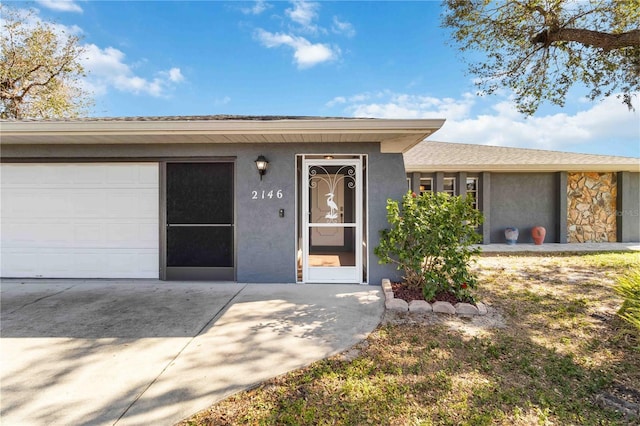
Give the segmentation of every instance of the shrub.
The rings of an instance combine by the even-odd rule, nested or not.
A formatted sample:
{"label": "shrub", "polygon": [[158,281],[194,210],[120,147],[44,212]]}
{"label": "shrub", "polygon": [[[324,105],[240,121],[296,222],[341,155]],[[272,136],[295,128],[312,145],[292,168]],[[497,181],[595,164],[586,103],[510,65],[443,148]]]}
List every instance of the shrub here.
{"label": "shrub", "polygon": [[640,331],[640,268],[635,268],[618,278],[615,288],[615,291],[624,298],[623,304],[622,305],[618,312],[619,316],[633,325]]}
{"label": "shrub", "polygon": [[454,294],[458,300],[474,301],[471,292],[477,285],[477,279],[469,267],[472,256],[480,252],[480,248],[472,248],[473,244],[480,242],[482,237],[475,230],[483,221],[482,213],[472,207],[471,200],[460,197],[452,197],[445,193],[425,193],[420,196],[410,192],[403,197],[401,209],[397,201],[389,199],[387,203],[387,218],[391,228],[382,230],[380,244],[374,251],[379,258],[379,263],[395,263],[398,269],[404,271],[403,279],[409,287],[421,289],[426,300],[430,300],[440,292],[448,292]]}

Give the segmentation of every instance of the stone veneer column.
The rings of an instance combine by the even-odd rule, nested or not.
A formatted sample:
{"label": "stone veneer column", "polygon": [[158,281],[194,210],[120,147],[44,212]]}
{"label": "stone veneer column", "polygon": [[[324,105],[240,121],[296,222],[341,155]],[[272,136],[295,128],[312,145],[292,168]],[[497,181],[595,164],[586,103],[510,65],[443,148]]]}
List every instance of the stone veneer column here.
{"label": "stone veneer column", "polygon": [[616,208],[617,198],[617,177],[615,173],[569,173],[567,177],[567,216],[568,242],[572,243],[593,242],[617,242],[616,218],[617,214]]}

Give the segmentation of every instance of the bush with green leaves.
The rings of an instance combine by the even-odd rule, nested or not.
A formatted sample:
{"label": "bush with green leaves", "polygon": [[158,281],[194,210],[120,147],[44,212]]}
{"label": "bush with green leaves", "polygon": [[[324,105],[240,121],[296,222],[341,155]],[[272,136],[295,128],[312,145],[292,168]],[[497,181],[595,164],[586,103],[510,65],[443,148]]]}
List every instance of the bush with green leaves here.
{"label": "bush with green leaves", "polygon": [[470,198],[454,197],[442,192],[436,193],[427,192],[417,197],[415,193],[408,192],[404,195],[401,206],[398,201],[388,199],[387,204],[387,217],[390,228],[381,231],[380,245],[374,249],[380,263],[392,263],[404,272],[403,279],[406,285],[415,289],[421,289],[426,300],[432,300],[437,293],[445,292],[453,294],[459,301],[473,301],[472,291],[477,285],[477,279],[470,269],[471,258],[480,252],[479,248],[472,246],[482,240],[476,230],[483,220],[482,214],[473,207]]}
{"label": "bush with green leaves", "polygon": [[619,316],[633,325],[640,331],[640,268],[635,268],[618,278],[615,289],[618,294],[624,298],[624,302],[618,312]]}

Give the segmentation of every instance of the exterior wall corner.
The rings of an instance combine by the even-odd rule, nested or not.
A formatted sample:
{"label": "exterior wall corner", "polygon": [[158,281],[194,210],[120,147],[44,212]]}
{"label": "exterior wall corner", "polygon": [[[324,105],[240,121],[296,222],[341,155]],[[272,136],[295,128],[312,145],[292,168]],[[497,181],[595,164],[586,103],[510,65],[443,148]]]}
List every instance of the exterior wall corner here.
{"label": "exterior wall corner", "polygon": [[558,172],[558,216],[559,214],[557,228],[558,243],[564,244],[568,243],[568,224],[567,220],[568,208],[567,188],[568,182],[568,176],[567,172]]}
{"label": "exterior wall corner", "polygon": [[616,219],[617,223],[616,237],[618,242],[640,242],[640,173],[622,172],[617,172],[617,179]]}

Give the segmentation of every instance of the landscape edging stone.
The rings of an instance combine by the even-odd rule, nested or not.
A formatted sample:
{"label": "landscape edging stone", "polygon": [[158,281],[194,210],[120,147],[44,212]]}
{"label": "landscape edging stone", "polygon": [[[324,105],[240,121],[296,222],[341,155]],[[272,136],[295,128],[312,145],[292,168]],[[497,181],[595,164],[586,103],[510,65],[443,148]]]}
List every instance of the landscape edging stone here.
{"label": "landscape edging stone", "polygon": [[437,301],[432,304],[422,300],[413,300],[408,303],[402,299],[395,298],[390,280],[385,278],[380,282],[385,296],[385,309],[393,311],[415,313],[421,313],[430,312],[464,316],[474,316],[478,315],[482,316],[487,314],[487,307],[484,303],[478,302],[474,305],[467,303],[457,303],[454,307],[450,302]]}

